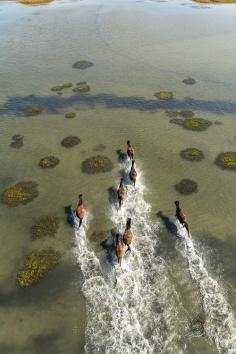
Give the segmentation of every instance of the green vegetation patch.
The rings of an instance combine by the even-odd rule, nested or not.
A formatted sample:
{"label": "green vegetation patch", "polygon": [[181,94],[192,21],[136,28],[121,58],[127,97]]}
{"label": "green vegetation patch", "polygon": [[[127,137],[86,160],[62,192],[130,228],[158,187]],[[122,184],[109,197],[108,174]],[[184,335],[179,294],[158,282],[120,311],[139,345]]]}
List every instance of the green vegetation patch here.
{"label": "green vegetation patch", "polygon": [[232,171],[236,171],[236,152],[223,152],[225,153],[220,153],[217,157],[215,161],[216,165],[223,169],[231,170]]}
{"label": "green vegetation patch", "polygon": [[40,218],[32,227],[31,230],[31,235],[33,239],[38,239],[42,238],[46,236],[52,237],[55,236],[57,231],[59,227],[59,218],[55,216],[51,215],[48,216]]}
{"label": "green vegetation patch", "polygon": [[41,107],[37,106],[30,106],[32,107],[28,107],[25,112],[26,115],[29,116],[34,116],[39,114],[42,113],[43,109]]}
{"label": "green vegetation patch", "polygon": [[108,157],[104,156],[93,156],[95,157],[91,157],[83,161],[81,167],[82,172],[90,174],[94,174],[108,172],[112,170],[113,168],[114,167],[112,162]]}
{"label": "green vegetation patch", "polygon": [[53,156],[47,156],[39,160],[39,166],[42,168],[53,168],[57,165],[58,165],[60,161],[57,157]]}
{"label": "green vegetation patch", "polygon": [[192,118],[190,119],[185,119],[182,126],[186,129],[194,131],[203,131],[209,128],[209,127],[212,123],[208,120],[201,118]]}
{"label": "green vegetation patch", "polygon": [[31,286],[37,283],[47,275],[49,271],[56,267],[61,261],[62,256],[60,252],[56,252],[51,249],[46,249],[39,251],[34,251],[27,256],[25,260],[24,264],[17,276],[17,284],[22,288],[26,288]]}
{"label": "green vegetation patch", "polygon": [[76,136],[67,136],[69,137],[65,137],[61,142],[61,145],[66,148],[71,148],[79,144],[80,142],[80,138]]}
{"label": "green vegetation patch", "polygon": [[72,68],[84,70],[93,66],[94,64],[92,62],[84,60],[79,61],[75,62],[72,66]]}
{"label": "green vegetation patch", "polygon": [[72,112],[67,112],[64,117],[68,119],[75,118],[76,117],[76,113]]}
{"label": "green vegetation patch", "polygon": [[52,87],[51,90],[52,92],[56,92],[58,93],[62,91],[62,90],[68,88],[70,88],[74,85],[71,83],[64,83],[64,84]]}
{"label": "green vegetation patch", "polygon": [[180,152],[180,156],[185,159],[191,161],[201,161],[204,157],[204,155],[202,151],[196,148],[191,147],[186,149]]}
{"label": "green vegetation patch", "polygon": [[188,179],[182,179],[179,183],[175,185],[175,189],[180,193],[186,195],[188,195],[194,193],[198,191],[198,187],[196,182],[192,180]]}
{"label": "green vegetation patch", "polygon": [[192,78],[187,78],[182,81],[182,82],[187,85],[194,85],[196,82],[196,80]]}
{"label": "green vegetation patch", "polygon": [[156,97],[161,100],[169,100],[174,98],[173,93],[169,91],[160,91],[162,92],[157,92],[153,95]]}
{"label": "green vegetation patch", "polygon": [[6,204],[10,206],[17,206],[23,204],[23,205],[28,203],[38,196],[37,183],[35,182],[30,181],[28,182],[20,182],[6,189],[2,194],[1,199],[4,204]]}
{"label": "green vegetation patch", "polygon": [[77,92],[81,93],[85,93],[90,91],[90,86],[86,83],[88,82],[83,81],[85,82],[79,82],[76,84],[77,86],[71,90],[76,93]]}

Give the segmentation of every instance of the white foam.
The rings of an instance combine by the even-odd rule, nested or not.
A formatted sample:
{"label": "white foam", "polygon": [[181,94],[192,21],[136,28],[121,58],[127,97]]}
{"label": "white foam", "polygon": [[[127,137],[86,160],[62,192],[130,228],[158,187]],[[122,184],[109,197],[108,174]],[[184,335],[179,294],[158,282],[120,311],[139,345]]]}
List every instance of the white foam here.
{"label": "white foam", "polygon": [[203,261],[203,257],[198,250],[192,238],[189,238],[187,234],[186,229],[181,226],[179,222],[176,222],[178,233],[183,239],[177,243],[177,248],[186,259],[188,262],[190,274],[192,278],[197,284],[201,294],[203,307],[206,317],[205,329],[206,333],[216,344],[219,351],[223,353],[234,354],[236,353],[236,322],[231,308],[225,296],[223,288],[219,285],[217,281],[210,276]]}
{"label": "white foam", "polygon": [[[118,232],[123,233],[125,228],[127,217],[132,217],[132,229],[134,237],[131,254],[126,254],[122,262],[122,266],[117,265],[108,267],[104,267],[94,253],[89,249],[89,245],[86,239],[86,222],[76,234],[77,244],[77,255],[84,277],[83,291],[87,300],[87,305],[86,353],[117,354],[130,354],[177,353],[183,353],[177,343],[179,338],[175,328],[181,329],[181,321],[178,316],[177,295],[168,278],[165,263],[161,257],[156,256],[155,250],[158,245],[157,231],[158,225],[152,222],[149,215],[150,207],[144,200],[144,186],[142,182],[142,173],[138,170],[137,186],[135,192],[131,185],[127,185],[127,197],[121,210],[118,211],[116,206],[112,205],[110,209],[110,217]],[[130,162],[125,167],[126,177],[130,167]]]}

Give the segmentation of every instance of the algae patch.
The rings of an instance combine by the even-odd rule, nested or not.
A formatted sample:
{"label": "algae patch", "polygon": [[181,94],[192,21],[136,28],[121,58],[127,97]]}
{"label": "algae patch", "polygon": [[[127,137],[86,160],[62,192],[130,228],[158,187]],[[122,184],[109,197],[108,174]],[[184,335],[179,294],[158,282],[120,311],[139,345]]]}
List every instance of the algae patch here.
{"label": "algae patch", "polygon": [[202,151],[196,148],[192,147],[185,149],[180,152],[180,156],[186,160],[191,161],[201,161],[204,157],[204,155]]}
{"label": "algae patch", "polygon": [[67,112],[64,117],[68,119],[71,119],[76,117],[76,113],[72,112]]}
{"label": "algae patch", "polygon": [[188,179],[182,179],[179,183],[175,185],[175,189],[180,193],[186,195],[188,195],[194,193],[198,191],[198,187],[196,182],[192,180]]}
{"label": "algae patch", "polygon": [[29,116],[33,116],[41,114],[43,110],[41,107],[37,106],[30,106],[32,107],[28,107],[25,112],[26,115]]}
{"label": "algae patch", "polygon": [[185,119],[182,126],[186,129],[194,131],[203,131],[209,128],[212,123],[208,120],[201,118],[193,118],[189,119]]}
{"label": "algae patch", "polygon": [[25,288],[29,287],[37,283],[47,275],[49,271],[56,267],[61,261],[62,256],[60,252],[56,252],[51,249],[46,249],[39,251],[34,251],[27,256],[25,260],[24,264],[17,276],[17,283],[20,287]]}
{"label": "algae patch", "polygon": [[55,216],[51,215],[48,216],[40,218],[32,227],[31,230],[31,235],[33,239],[38,239],[42,238],[46,236],[52,237],[55,236],[57,231],[59,227],[59,218]]}
{"label": "algae patch", "polygon": [[220,153],[217,157],[215,161],[215,164],[219,167],[223,169],[231,170],[232,171],[236,171],[236,152],[223,152],[225,153]]}
{"label": "algae patch", "polygon": [[90,174],[102,173],[111,171],[113,168],[113,164],[111,160],[108,157],[104,156],[94,156],[83,161],[81,167],[82,172]]}
{"label": "algae patch", "polygon": [[38,196],[37,183],[35,182],[30,181],[28,182],[20,182],[8,188],[4,191],[3,192],[1,197],[2,203],[6,204],[10,206],[17,206],[22,204],[24,205],[28,203]]}
{"label": "algae patch", "polygon": [[69,137],[65,137],[61,142],[61,145],[66,148],[71,148],[79,144],[80,142],[80,138],[76,136],[67,136]]}
{"label": "algae patch", "polygon": [[157,92],[153,95],[157,98],[161,100],[169,100],[174,98],[174,96],[172,92],[168,91],[159,91],[161,92]]}
{"label": "algae patch", "polygon": [[75,62],[72,66],[72,68],[83,70],[84,70],[93,66],[94,64],[91,62],[86,60],[83,60]]}
{"label": "algae patch", "polygon": [[46,168],[53,168],[58,165],[60,160],[57,157],[53,156],[47,156],[45,157],[41,159],[40,158],[39,165],[40,167],[45,169]]}

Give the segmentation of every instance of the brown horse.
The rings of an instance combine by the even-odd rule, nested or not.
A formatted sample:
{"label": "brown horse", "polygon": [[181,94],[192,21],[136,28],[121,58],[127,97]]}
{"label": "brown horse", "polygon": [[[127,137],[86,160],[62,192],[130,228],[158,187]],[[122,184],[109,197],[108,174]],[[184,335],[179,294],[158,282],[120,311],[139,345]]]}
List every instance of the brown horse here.
{"label": "brown horse", "polygon": [[135,151],[133,147],[132,147],[130,142],[128,139],[127,144],[127,153],[128,157],[132,160],[134,159]]}
{"label": "brown horse", "polygon": [[187,218],[185,214],[182,211],[180,207],[180,202],[178,201],[173,202],[175,203],[176,207],[176,217],[181,224],[186,228],[189,238],[190,236],[190,232],[189,227],[187,222]]}
{"label": "brown horse", "polygon": [[76,213],[77,218],[78,216],[79,222],[79,228],[82,224],[82,222],[86,212],[85,208],[83,204],[83,196],[81,193],[79,196],[78,206],[77,204]]}
{"label": "brown horse", "polygon": [[120,241],[120,236],[118,233],[116,236],[116,254],[118,262],[118,265],[119,263],[121,267],[122,256],[123,252],[123,247],[121,239]]}
{"label": "brown horse", "polygon": [[131,226],[131,218],[128,218],[127,220],[125,232],[123,238],[123,240],[125,244],[128,248],[127,248],[126,252],[129,251],[131,252],[130,244],[132,243],[133,233],[132,235]]}
{"label": "brown horse", "polygon": [[129,175],[132,185],[135,187],[137,175],[137,170],[136,172],[134,164],[136,162],[133,160],[132,159],[132,164],[131,169]]}
{"label": "brown horse", "polygon": [[119,203],[119,207],[120,209],[126,196],[126,190],[125,192],[124,182],[123,178],[121,178],[119,187],[117,191],[117,194]]}

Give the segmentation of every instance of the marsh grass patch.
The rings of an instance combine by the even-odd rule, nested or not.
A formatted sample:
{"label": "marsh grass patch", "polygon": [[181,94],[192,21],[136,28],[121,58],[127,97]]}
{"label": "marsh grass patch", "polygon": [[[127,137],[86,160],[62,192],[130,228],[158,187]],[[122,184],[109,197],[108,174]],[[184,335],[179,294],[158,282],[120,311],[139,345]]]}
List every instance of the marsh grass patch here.
{"label": "marsh grass patch", "polygon": [[93,174],[102,173],[108,172],[112,170],[114,166],[112,162],[109,158],[105,156],[100,155],[98,156],[94,156],[87,159],[82,162],[81,168],[82,172],[89,174]]}

